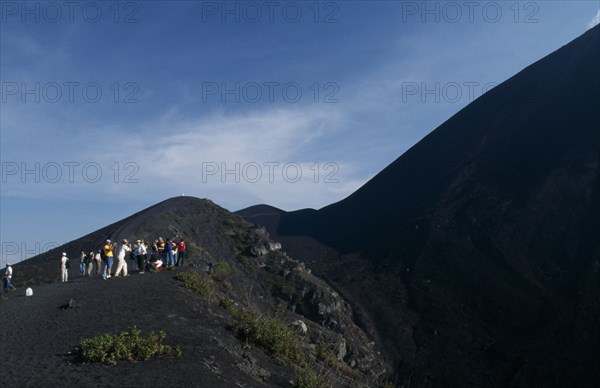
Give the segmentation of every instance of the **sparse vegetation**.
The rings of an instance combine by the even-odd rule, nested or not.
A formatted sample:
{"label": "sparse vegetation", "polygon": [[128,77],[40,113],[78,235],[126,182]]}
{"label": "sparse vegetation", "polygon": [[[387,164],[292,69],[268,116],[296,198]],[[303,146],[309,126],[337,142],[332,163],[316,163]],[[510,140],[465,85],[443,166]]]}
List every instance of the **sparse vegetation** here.
{"label": "sparse vegetation", "polygon": [[278,358],[300,367],[306,367],[306,356],[300,347],[298,336],[290,326],[283,321],[275,318],[262,318],[256,311],[248,309],[237,309],[234,313],[236,320],[230,326],[248,342],[260,346]]}
{"label": "sparse vegetation", "polygon": [[226,261],[222,260],[217,262],[212,266],[211,275],[214,279],[220,282],[224,282],[231,276],[236,272]]}
{"label": "sparse vegetation", "polygon": [[317,344],[315,349],[317,358],[322,361],[331,366],[337,366],[338,362],[334,354],[330,349],[325,346],[318,344]]}
{"label": "sparse vegetation", "polygon": [[324,345],[317,344],[315,348],[317,359],[325,363],[325,365],[335,368],[340,371],[347,376],[351,378],[357,378],[360,374],[360,372],[352,368],[345,363],[338,360],[333,351],[328,347]]}
{"label": "sparse vegetation", "polygon": [[244,281],[242,285],[243,295],[245,303],[248,308],[251,306],[252,297],[253,289],[254,285],[247,281]]}
{"label": "sparse vegetation", "polygon": [[266,286],[269,287],[271,294],[287,302],[293,300],[297,297],[298,291],[295,285],[296,279],[296,275],[292,272],[286,274],[285,268],[281,262],[277,260],[268,262],[267,271],[272,275],[265,279]]}
{"label": "sparse vegetation", "polygon": [[224,298],[219,301],[219,305],[229,312],[232,313],[235,311],[235,303],[233,299],[229,298]]}
{"label": "sparse vegetation", "polygon": [[297,370],[296,374],[295,385],[296,388],[332,388],[333,386],[330,382],[327,373],[322,373],[316,374],[313,370],[309,369],[305,369],[303,370]]}
{"label": "sparse vegetation", "polygon": [[162,343],[166,338],[166,334],[163,330],[158,333],[151,332],[147,338],[141,337],[141,330],[134,326],[128,331],[116,335],[110,334],[104,334],[91,338],[84,339],[80,342],[79,351],[81,357],[84,362],[97,363],[101,363],[109,365],[115,365],[119,360],[134,361],[144,361],[156,357],[173,356],[180,357],[182,352],[179,346],[174,347]]}
{"label": "sparse vegetation", "polygon": [[198,243],[192,242],[191,241],[187,243],[187,247],[188,253],[190,257],[195,256],[199,256],[207,259],[211,259],[212,257],[211,253],[204,247],[202,246]]}
{"label": "sparse vegetation", "polygon": [[206,276],[202,276],[189,272],[181,272],[177,274],[177,279],[183,282],[185,287],[199,294],[208,300],[212,302],[215,298],[215,287],[214,283],[212,279]]}

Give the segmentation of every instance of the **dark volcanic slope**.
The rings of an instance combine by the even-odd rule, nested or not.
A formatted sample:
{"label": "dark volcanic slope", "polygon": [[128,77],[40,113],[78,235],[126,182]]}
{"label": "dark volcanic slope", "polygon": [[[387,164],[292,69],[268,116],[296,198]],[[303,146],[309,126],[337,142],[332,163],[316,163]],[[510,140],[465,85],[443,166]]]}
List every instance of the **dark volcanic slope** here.
{"label": "dark volcanic slope", "polygon": [[[310,269],[281,250],[281,245],[270,239],[264,228],[253,225],[209,201],[190,197],[178,197],[167,200],[46,254],[15,264],[14,283],[18,289],[0,297],[0,381],[2,386],[27,387],[83,387],[106,386],[135,387],[247,387],[288,386],[293,379],[300,387],[300,376],[338,387],[373,387],[386,377],[390,369],[380,354],[381,348],[354,323],[354,313],[350,305],[326,283],[311,273]],[[99,245],[107,238],[114,240],[143,238],[152,239],[158,236],[185,237],[188,246],[186,266],[159,273],[139,274],[129,260],[130,276],[103,280],[99,276],[83,277],[78,275],[76,253],[82,249],[88,250]],[[114,366],[81,363],[74,348],[85,338],[128,330],[135,325],[145,332],[164,330],[167,334],[167,344],[182,346],[182,356],[135,363],[121,362]],[[75,260],[68,283],[57,283],[60,251],[66,251]],[[193,292],[176,278],[182,271],[197,278],[196,287],[200,292]],[[284,331],[300,319],[307,330],[301,335]],[[296,349],[293,359],[282,354],[284,349]],[[25,297],[26,284],[34,289],[33,297]],[[234,321],[240,322],[238,332],[230,328]],[[73,301],[73,308],[61,308]]]}
{"label": "dark volcanic slope", "polygon": [[398,358],[401,375],[432,382],[434,386],[600,386],[599,357],[600,287],[599,283],[600,253],[600,25],[532,65],[470,104],[418,143],[351,196],[318,211],[308,210],[281,214],[276,233],[287,238],[287,249],[301,255],[302,245],[294,243],[296,236],[310,236],[343,253],[360,253],[360,260],[333,259],[323,264],[323,272],[377,322],[378,332],[389,340],[389,352]]}
{"label": "dark volcanic slope", "polygon": [[[560,199],[568,204],[592,185],[596,176],[600,141],[599,42],[600,28],[596,26],[578,39],[527,68],[478,99],[443,124],[345,200],[316,211],[293,212],[284,216],[280,227],[282,232],[297,232],[305,225],[305,234],[313,234],[344,252],[362,250],[384,243],[387,247],[401,235],[412,232],[419,221],[426,227],[432,212],[440,207],[447,208],[448,202],[476,196],[479,201],[497,201],[488,205],[522,209],[539,194],[550,196],[551,184],[555,182],[568,197]],[[560,200],[553,208],[562,206]]]}

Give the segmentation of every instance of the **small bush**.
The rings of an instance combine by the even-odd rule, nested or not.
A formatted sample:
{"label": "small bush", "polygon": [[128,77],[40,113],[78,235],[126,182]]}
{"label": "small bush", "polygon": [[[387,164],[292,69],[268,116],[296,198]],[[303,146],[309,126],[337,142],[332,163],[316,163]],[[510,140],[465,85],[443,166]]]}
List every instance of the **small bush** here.
{"label": "small bush", "polygon": [[316,345],[316,355],[318,359],[326,363],[327,365],[332,366],[337,366],[338,364],[337,358],[331,350],[325,346],[321,345],[317,344],[319,345]]}
{"label": "small bush", "polygon": [[212,266],[211,275],[214,279],[220,282],[224,282],[226,280],[235,273],[235,270],[225,261],[222,260],[217,262]]}
{"label": "small bush", "polygon": [[215,296],[215,287],[214,283],[211,278],[206,277],[202,277],[196,274],[189,272],[181,272],[177,275],[177,279],[183,282],[185,287],[201,295],[210,301],[214,300]]}
{"label": "small bush", "polygon": [[118,335],[108,334],[104,334],[91,338],[84,339],[80,342],[79,351],[81,357],[84,362],[99,363],[115,365],[118,360],[137,361],[144,361],[156,357],[160,357],[172,355],[177,357],[181,357],[181,347],[174,347],[162,343],[166,338],[166,333],[161,330],[158,334],[151,332],[147,338],[141,337],[141,331],[134,325],[129,332],[122,332]]}
{"label": "small bush", "polygon": [[300,347],[298,336],[292,328],[284,322],[278,319],[272,318],[261,318],[255,310],[240,309],[236,311],[237,319],[231,326],[235,330],[249,342],[257,345],[263,348],[275,356],[283,360],[302,367],[306,366],[306,357]]}
{"label": "small bush", "polygon": [[233,299],[229,298],[224,298],[220,300],[219,305],[229,312],[233,314],[235,311],[235,303]]}

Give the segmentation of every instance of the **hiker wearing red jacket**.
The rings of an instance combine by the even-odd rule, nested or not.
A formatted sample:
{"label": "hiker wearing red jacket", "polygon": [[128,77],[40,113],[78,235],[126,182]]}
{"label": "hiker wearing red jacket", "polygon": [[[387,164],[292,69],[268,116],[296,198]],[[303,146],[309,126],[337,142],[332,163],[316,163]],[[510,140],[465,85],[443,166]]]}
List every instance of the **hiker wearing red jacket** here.
{"label": "hiker wearing red jacket", "polygon": [[183,261],[185,256],[186,246],[186,245],[183,239],[181,239],[178,245],[178,249],[177,260],[176,266],[183,266]]}

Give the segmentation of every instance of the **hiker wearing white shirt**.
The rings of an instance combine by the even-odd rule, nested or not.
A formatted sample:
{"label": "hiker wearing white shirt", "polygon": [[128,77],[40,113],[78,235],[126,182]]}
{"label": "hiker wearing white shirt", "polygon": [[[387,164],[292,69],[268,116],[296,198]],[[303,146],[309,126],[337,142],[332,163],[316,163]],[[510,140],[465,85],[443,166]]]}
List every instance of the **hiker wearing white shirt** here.
{"label": "hiker wearing white shirt", "polygon": [[66,253],[64,252],[63,251],[62,256],[60,261],[61,275],[61,282],[68,282],[68,262],[69,260]]}
{"label": "hiker wearing white shirt", "polygon": [[97,271],[96,272],[98,276],[100,276],[102,275],[102,271],[101,266],[102,268],[101,261],[101,251],[99,250],[96,254],[94,258],[94,260],[96,264]]}
{"label": "hiker wearing white shirt", "polygon": [[122,242],[122,244],[117,257],[118,261],[117,268],[114,276],[115,278],[119,277],[119,276],[122,270],[123,272],[123,277],[128,276],[127,262],[125,258],[127,252],[131,252],[131,248],[128,242],[125,238]]}
{"label": "hiker wearing white shirt", "polygon": [[134,252],[139,271],[139,274],[144,274],[145,272],[146,260],[145,260],[147,252],[146,247],[143,241],[137,239],[136,244],[136,248]]}
{"label": "hiker wearing white shirt", "polygon": [[15,290],[15,288],[12,284],[11,282],[13,271],[12,267],[10,263],[6,263],[6,269],[5,274],[3,279],[4,285],[4,290],[7,291]]}

